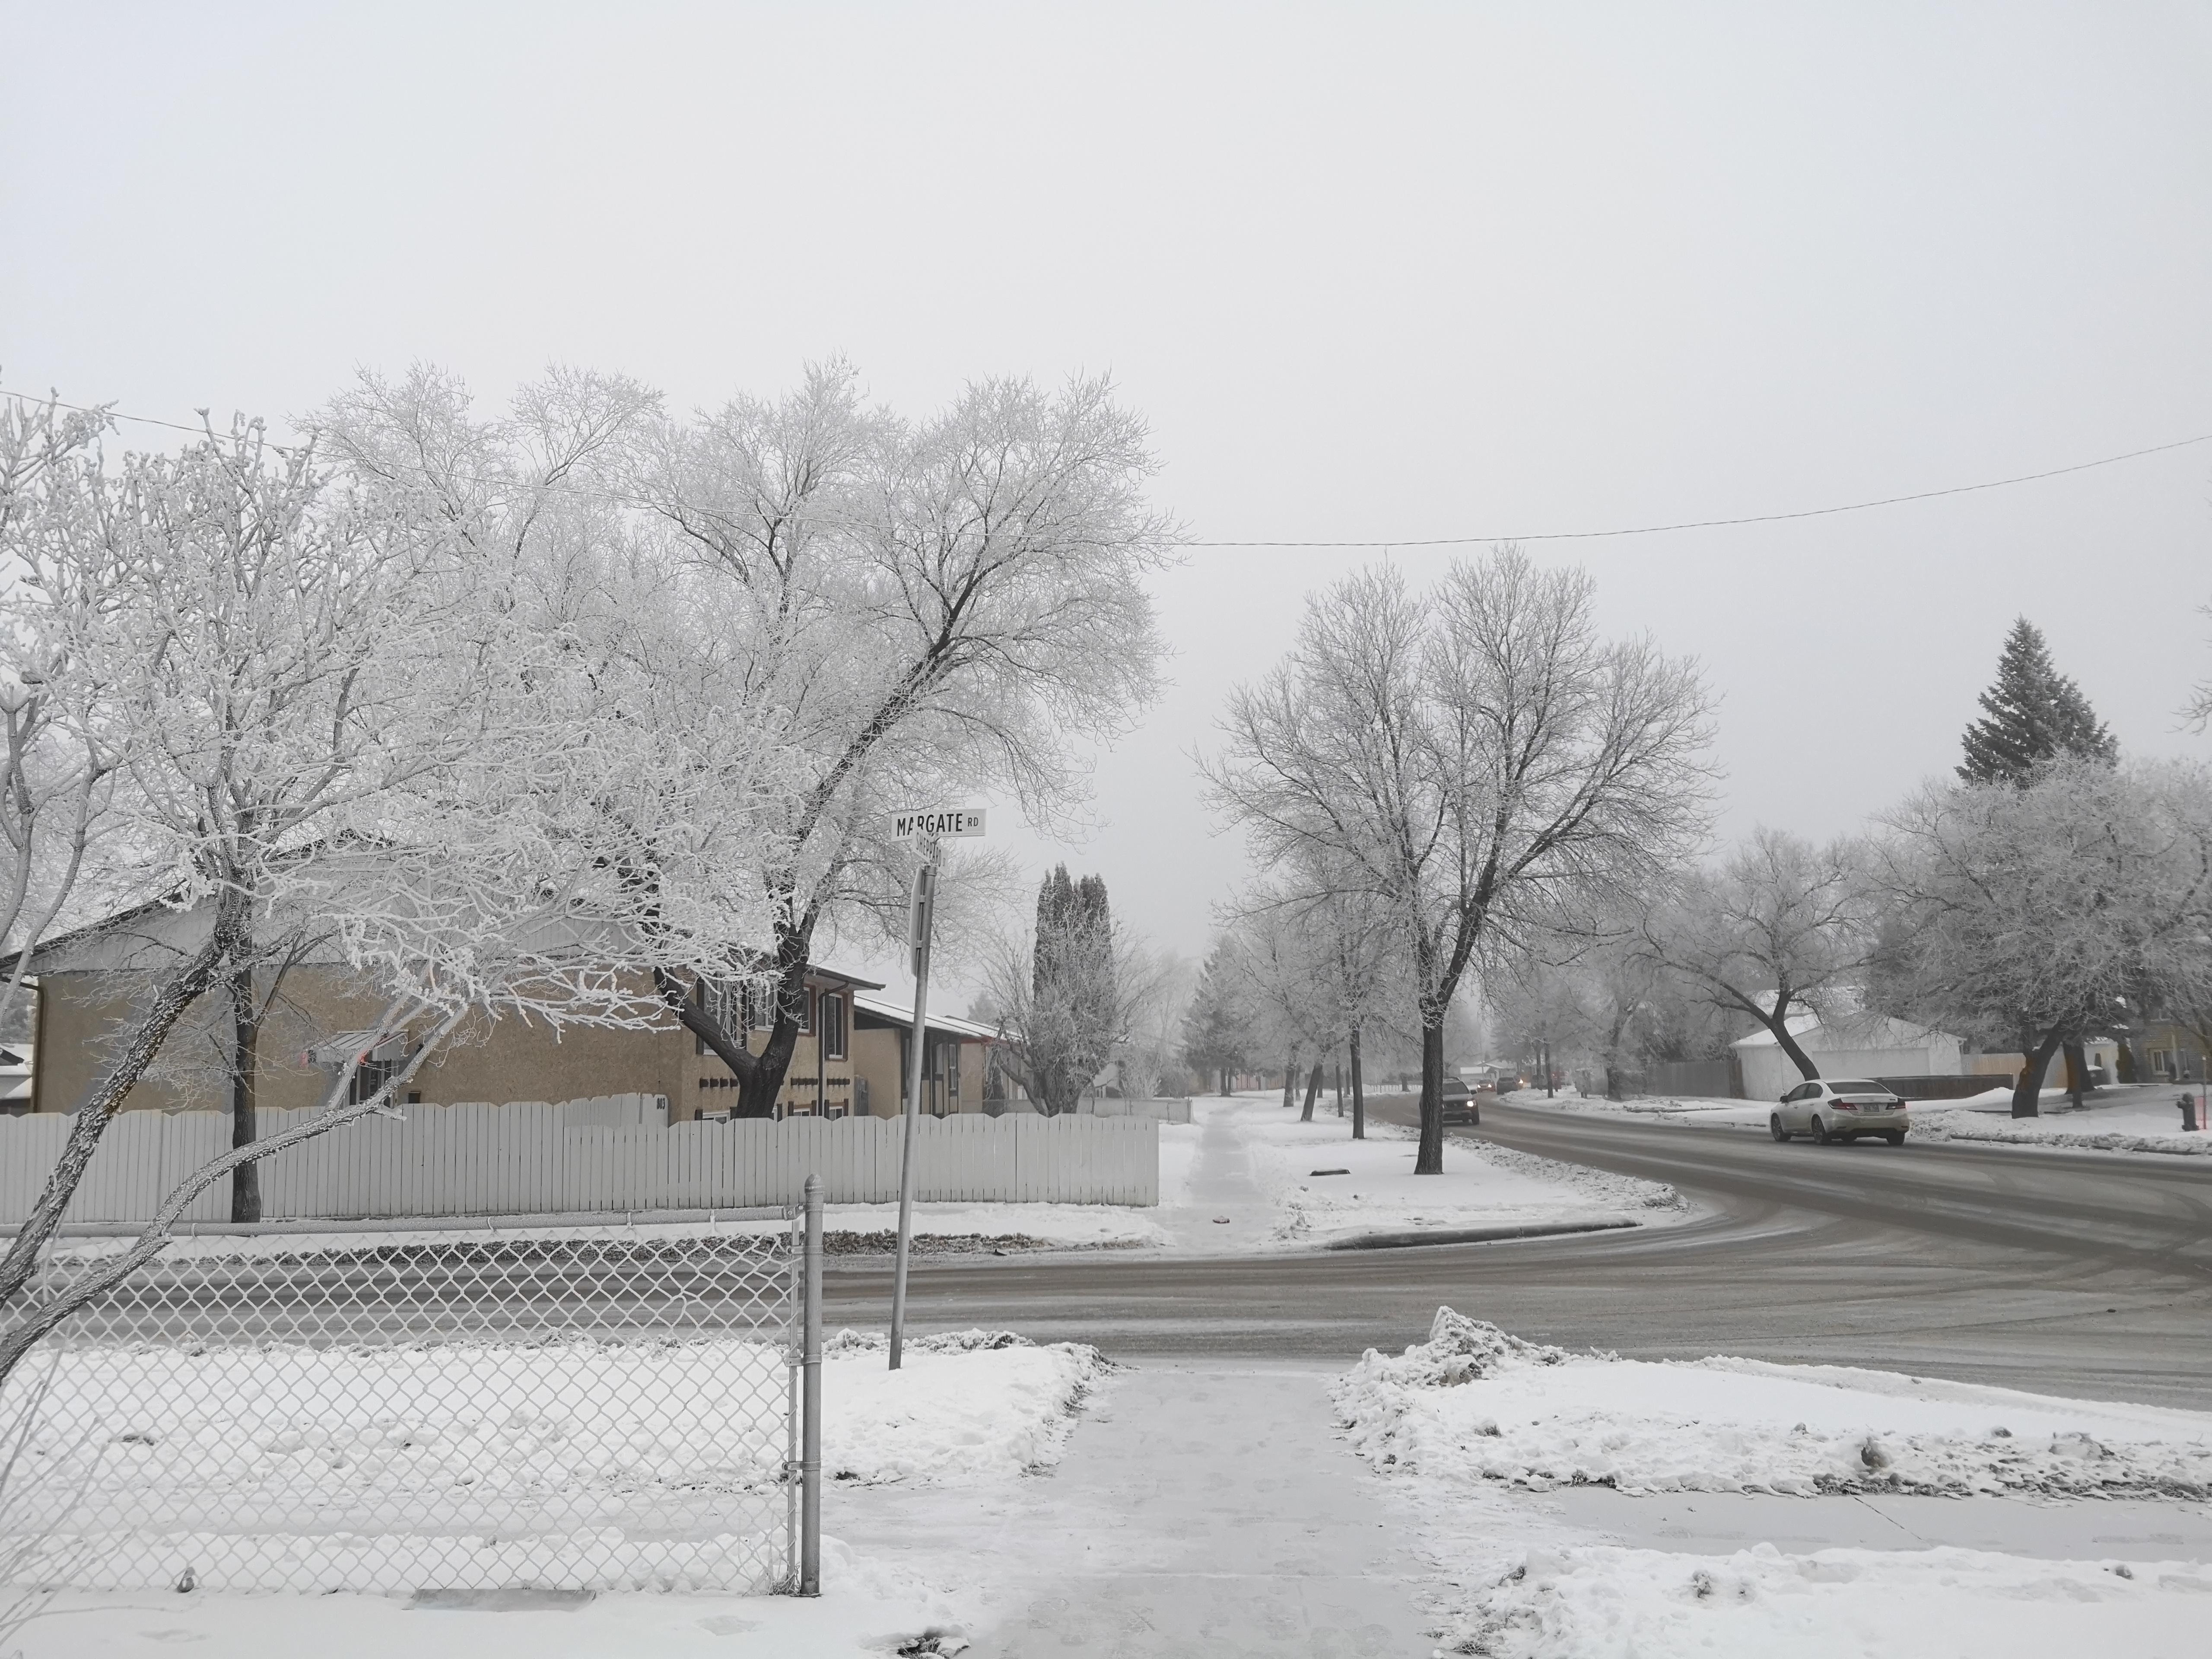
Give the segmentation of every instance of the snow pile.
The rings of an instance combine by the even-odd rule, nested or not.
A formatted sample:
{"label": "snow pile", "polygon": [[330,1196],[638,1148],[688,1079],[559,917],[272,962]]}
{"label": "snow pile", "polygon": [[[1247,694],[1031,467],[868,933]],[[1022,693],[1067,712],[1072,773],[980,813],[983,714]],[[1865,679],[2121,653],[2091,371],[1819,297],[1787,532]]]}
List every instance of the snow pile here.
{"label": "snow pile", "polygon": [[2212,1574],[2198,1565],[2052,1562],[1948,1547],[1906,1553],[1838,1549],[1792,1557],[1764,1545],[1723,1559],[1600,1547],[1530,1552],[1524,1564],[1475,1597],[1445,1633],[1456,1651],[1515,1659],[1862,1659],[1866,1654],[1942,1655],[1947,1659],[2072,1659],[2092,1651],[2173,1656],[2202,1651]]}
{"label": "snow pile", "polygon": [[898,1372],[887,1369],[888,1337],[842,1330],[825,1347],[823,1466],[828,1479],[864,1485],[897,1481],[968,1485],[1034,1473],[1058,1463],[1082,1402],[1110,1367],[1098,1349],[1085,1344],[1035,1345],[1011,1332],[973,1330],[917,1338],[908,1342]]}
{"label": "snow pile", "polygon": [[1562,1485],[1598,1484],[1629,1492],[1898,1492],[1953,1496],[2008,1493],[2212,1498],[2212,1415],[2161,1408],[2085,1402],[1850,1368],[1784,1366],[1726,1358],[1686,1362],[1638,1362],[1534,1345],[1443,1308],[1427,1341],[1392,1358],[1371,1352],[1335,1385],[1334,1400],[1353,1448],[1377,1466],[1454,1481],[1492,1481],[1538,1492]]}

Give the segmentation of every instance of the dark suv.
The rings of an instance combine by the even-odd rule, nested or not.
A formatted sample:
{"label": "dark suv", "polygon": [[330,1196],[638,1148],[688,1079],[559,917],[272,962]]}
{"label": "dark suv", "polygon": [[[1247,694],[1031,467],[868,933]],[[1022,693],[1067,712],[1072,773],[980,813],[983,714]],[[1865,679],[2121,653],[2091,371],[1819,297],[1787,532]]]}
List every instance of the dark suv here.
{"label": "dark suv", "polygon": [[1441,1121],[1446,1126],[1463,1125],[1478,1127],[1480,1121],[1479,1103],[1475,1093],[1465,1082],[1455,1077],[1446,1077],[1441,1085]]}

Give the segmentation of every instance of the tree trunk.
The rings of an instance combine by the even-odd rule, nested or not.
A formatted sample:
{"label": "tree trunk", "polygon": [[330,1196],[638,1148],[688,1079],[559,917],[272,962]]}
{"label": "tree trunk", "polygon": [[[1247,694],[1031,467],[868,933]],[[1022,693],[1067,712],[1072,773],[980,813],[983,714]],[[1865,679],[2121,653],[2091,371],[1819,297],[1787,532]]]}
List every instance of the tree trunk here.
{"label": "tree trunk", "polygon": [[1419,1134],[1415,1170],[1415,1175],[1441,1174],[1443,1133],[1442,1121],[1442,1091],[1444,1036],[1440,1009],[1434,1025],[1425,1024],[1422,1031],[1422,1071]]}
{"label": "tree trunk", "polygon": [[1547,1038],[1540,1042],[1540,1056],[1543,1076],[1543,1085],[1547,1100],[1554,1097],[1554,1074],[1549,1042]]}
{"label": "tree trunk", "polygon": [[1759,1010],[1758,1017],[1769,1032],[1774,1036],[1779,1048],[1799,1069],[1803,1079],[1810,1080],[1820,1078],[1819,1069],[1788,1030],[1786,1015],[1790,1000],[1785,998],[1779,1002],[1772,1014]]}
{"label": "tree trunk", "polygon": [[2027,1062],[2015,1085],[2011,1115],[2015,1119],[2039,1117],[2039,1096],[2051,1060],[2062,1046],[2062,1033],[2054,1028],[2026,1058]]}
{"label": "tree trunk", "polygon": [[1314,1107],[1322,1083],[1325,1063],[1318,1058],[1312,1066],[1304,1092],[1300,1121],[1310,1122],[1313,1118]]}
{"label": "tree trunk", "polygon": [[1610,1102],[1619,1103],[1624,1099],[1620,1080],[1620,1068],[1613,1060],[1607,1059],[1604,1066],[1606,1085],[1606,1097]]}
{"label": "tree trunk", "polygon": [[1361,1034],[1359,1027],[1355,1024],[1348,1034],[1348,1044],[1352,1111],[1352,1139],[1364,1139],[1364,1117],[1361,1052]]}
{"label": "tree trunk", "polygon": [[[466,1013],[465,1009],[453,1012],[378,1095],[360,1106],[341,1109],[326,1103],[326,1109],[270,1137],[223,1153],[194,1170],[168,1192],[129,1249],[103,1258],[98,1267],[46,1300],[17,1304],[15,1321],[0,1330],[0,1388],[36,1342],[80,1309],[114,1288],[165,1248],[178,1218],[200,1194],[243,1162],[253,1161],[313,1139],[396,1097],[398,1090],[451,1034]],[[29,1235],[20,1231],[6,1266],[0,1267],[0,1307],[6,1307],[23,1282],[23,1275],[9,1276]],[[379,1024],[380,1031],[401,1014],[403,1005],[395,1004]],[[348,1067],[340,1076],[348,1084],[354,1074]],[[138,1052],[139,1040],[134,1036],[131,1054]],[[330,1102],[337,1102],[339,1089],[334,1086]],[[206,989],[221,976],[210,974]],[[407,1019],[399,1018],[398,1029],[405,1030]]]}
{"label": "tree trunk", "polygon": [[[234,1150],[250,1146],[257,1137],[256,1106],[259,1012],[255,1005],[252,969],[248,966],[233,973],[228,985],[233,1019],[231,1114],[233,1120],[231,1143]],[[243,1161],[232,1170],[230,1217],[233,1223],[258,1223],[262,1218],[262,1197],[258,1178],[260,1160]]]}
{"label": "tree trunk", "polygon": [[766,1045],[747,1073],[739,1073],[738,1099],[734,1115],[750,1118],[773,1117],[799,1034],[800,1012],[805,1006],[806,945],[793,937],[797,954],[780,957],[775,1018]]}
{"label": "tree trunk", "polygon": [[1339,1060],[1334,1066],[1335,1106],[1336,1115],[1340,1118],[1344,1115],[1345,1100],[1345,1079],[1342,1061]]}
{"label": "tree trunk", "polygon": [[2064,1042],[2061,1047],[2071,1106],[2077,1110],[2082,1107],[2084,1092],[2088,1085],[2087,1066],[2084,1045],[2079,1039]]}
{"label": "tree trunk", "polygon": [[218,982],[229,963],[245,921],[245,900],[230,889],[219,898],[210,936],[184,969],[163,984],[111,1071],[79,1106],[68,1139],[29,1215],[18,1228],[0,1267],[0,1306],[3,1306],[20,1291],[35,1267],[40,1251],[54,1234],[124,1097],[143,1074],[189,1006]]}

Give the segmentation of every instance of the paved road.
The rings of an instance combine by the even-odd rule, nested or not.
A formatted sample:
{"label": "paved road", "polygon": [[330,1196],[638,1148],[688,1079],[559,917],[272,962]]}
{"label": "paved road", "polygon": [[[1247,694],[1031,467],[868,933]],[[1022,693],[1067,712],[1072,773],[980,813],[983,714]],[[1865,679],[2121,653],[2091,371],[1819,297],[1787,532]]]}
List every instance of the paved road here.
{"label": "paved road", "polygon": [[[1859,1364],[2033,1389],[2212,1408],[2212,1163],[1943,1146],[1784,1146],[1741,1131],[1656,1127],[1493,1106],[1480,1136],[1511,1147],[1671,1182],[1702,1206],[1698,1220],[1628,1234],[1418,1249],[1199,1261],[988,1259],[915,1267],[912,1316],[922,1327],[1011,1326],[1039,1339],[1087,1339],[1115,1353],[1346,1359],[1368,1346],[1390,1347],[1419,1339],[1441,1303],[1531,1337],[1653,1358],[1727,1352],[1780,1360]],[[832,1322],[881,1324],[889,1274],[857,1265],[833,1272],[827,1290]]]}

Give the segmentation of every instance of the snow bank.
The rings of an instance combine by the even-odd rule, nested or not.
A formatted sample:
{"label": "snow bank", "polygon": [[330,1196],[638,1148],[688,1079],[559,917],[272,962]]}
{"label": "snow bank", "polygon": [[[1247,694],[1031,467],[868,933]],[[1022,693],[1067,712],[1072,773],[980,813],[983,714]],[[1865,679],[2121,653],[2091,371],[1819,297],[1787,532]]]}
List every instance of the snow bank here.
{"label": "snow bank", "polygon": [[1559,1485],[1600,1484],[1629,1492],[1899,1492],[1943,1495],[2015,1493],[2212,1498],[2212,1414],[2075,1401],[1850,1368],[1783,1366],[1723,1357],[1691,1362],[1642,1362],[1534,1345],[1443,1308],[1427,1340],[1391,1358],[1372,1351],[1335,1385],[1334,1400],[1353,1448],[1378,1467],[1457,1481],[1490,1481],[1539,1492]]}
{"label": "snow bank", "polygon": [[1303,1124],[1276,1099],[1249,1097],[1207,1103],[1209,1123],[1228,1112],[1249,1157],[1253,1180],[1274,1212],[1271,1237],[1279,1243],[1319,1243],[1370,1232],[1650,1219],[1688,1207],[1671,1187],[1448,1136],[1442,1175],[1414,1176],[1418,1138],[1413,1130],[1369,1119],[1367,1139],[1351,1140],[1348,1122],[1329,1116]]}
{"label": "snow bank", "polygon": [[975,1330],[917,1338],[908,1342],[898,1372],[887,1369],[888,1337],[842,1330],[825,1346],[823,1468],[831,1480],[863,1484],[907,1481],[939,1485],[970,1485],[1041,1471],[1059,1462],[1082,1402],[1110,1367],[1101,1352],[1089,1345],[1066,1343],[1036,1346],[1012,1333]]}
{"label": "snow bank", "polygon": [[[2126,1090],[2118,1099],[2091,1097],[2079,1112],[2064,1106],[2065,1095],[2045,1093],[2040,1117],[2015,1120],[2009,1115],[2010,1091],[2002,1090],[1964,1102],[1913,1108],[1914,1132],[1927,1139],[2091,1151],[2212,1156],[2212,1132],[2182,1133],[2176,1101],[2179,1085]],[[2202,1085],[2191,1090],[2203,1097]]]}
{"label": "snow bank", "polygon": [[1601,1547],[1530,1552],[1523,1565],[1474,1597],[1445,1634],[1456,1650],[1513,1659],[1862,1659],[1868,1654],[1941,1655],[1946,1659],[2076,1659],[2086,1652],[2179,1656],[2203,1651],[2212,1574],[2198,1565],[2041,1561],[1949,1547],[1905,1553],[1837,1549],[1791,1557],[1766,1544],[1723,1559]]}

